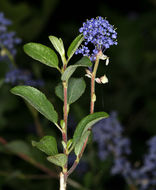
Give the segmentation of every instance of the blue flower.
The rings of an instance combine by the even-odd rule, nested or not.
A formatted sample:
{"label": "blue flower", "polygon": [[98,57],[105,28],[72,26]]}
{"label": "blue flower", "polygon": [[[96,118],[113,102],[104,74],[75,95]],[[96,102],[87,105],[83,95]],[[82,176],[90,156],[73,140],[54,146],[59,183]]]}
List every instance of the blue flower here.
{"label": "blue flower", "polygon": [[99,121],[93,128],[93,139],[98,145],[98,153],[99,157],[101,160],[105,160],[106,159],[108,155],[112,154],[116,157],[118,157],[121,155],[126,155],[130,154],[130,143],[129,139],[122,136],[122,134],[123,130],[121,125],[117,118],[117,114],[116,112],[112,112],[109,117],[109,118]]}
{"label": "blue flower", "polygon": [[37,80],[33,79],[33,78],[32,74],[28,71],[14,68],[15,69],[10,69],[10,71],[6,73],[5,80],[6,83],[12,83],[10,84],[15,85],[19,84],[32,86],[37,87],[42,87],[44,84],[45,83],[41,80]]}
{"label": "blue flower", "polygon": [[16,33],[12,31],[10,32],[8,32],[8,26],[12,24],[12,22],[4,17],[4,15],[1,11],[0,14],[0,53],[1,51],[1,50],[5,48],[14,56],[15,56],[16,52],[15,45],[21,43],[21,39],[17,37],[16,38]]}
{"label": "blue flower", "polygon": [[147,189],[145,190],[156,187],[156,136],[152,137],[147,143],[148,147],[148,151],[147,154],[145,154],[143,162],[143,166],[140,169],[140,175],[138,181],[140,186],[142,190]]}
{"label": "blue flower", "polygon": [[[82,27],[78,31],[84,35],[84,45],[77,49],[76,54],[83,54],[83,56],[87,56],[90,57],[90,58],[93,62],[96,58],[97,53],[100,51],[104,52],[107,49],[112,45],[117,45],[117,33],[113,26],[105,19],[101,17],[96,17],[95,19],[93,18],[84,22]],[[92,49],[94,50],[91,50]]]}

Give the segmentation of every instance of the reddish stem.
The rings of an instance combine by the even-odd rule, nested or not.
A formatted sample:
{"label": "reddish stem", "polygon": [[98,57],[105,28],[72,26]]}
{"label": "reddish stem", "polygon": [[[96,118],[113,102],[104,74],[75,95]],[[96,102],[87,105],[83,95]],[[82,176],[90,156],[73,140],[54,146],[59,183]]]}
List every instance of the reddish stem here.
{"label": "reddish stem", "polygon": [[91,82],[91,96],[90,109],[90,114],[94,113],[94,106],[95,100],[94,102],[95,88],[95,77],[96,76],[92,75]]}
{"label": "reddish stem", "polygon": [[67,97],[67,86],[66,82],[63,82],[64,92],[64,115],[65,129],[63,131],[63,139],[66,144],[67,142],[67,127],[68,113]]}
{"label": "reddish stem", "polygon": [[68,170],[67,175],[68,176],[73,172],[79,163],[79,161],[81,158],[86,146],[88,141],[88,137],[87,137],[84,143],[80,153],[78,156],[78,160],[76,159],[73,164],[72,167]]}

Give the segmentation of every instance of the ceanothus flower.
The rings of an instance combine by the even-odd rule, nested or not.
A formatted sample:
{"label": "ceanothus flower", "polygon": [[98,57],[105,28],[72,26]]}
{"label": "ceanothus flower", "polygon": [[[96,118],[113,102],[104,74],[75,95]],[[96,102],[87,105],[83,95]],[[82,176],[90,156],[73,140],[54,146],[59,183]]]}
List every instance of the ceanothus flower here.
{"label": "ceanothus flower", "polygon": [[19,84],[32,86],[37,87],[41,87],[45,84],[44,83],[42,80],[38,79],[39,80],[34,79],[32,75],[29,71],[15,68],[11,68],[10,71],[7,72],[5,78],[5,83],[9,83],[13,85],[15,85]]}
{"label": "ceanothus flower", "polygon": [[87,56],[92,60],[90,61],[95,61],[97,55],[99,51],[102,51],[103,52],[111,46],[113,45],[117,45],[117,33],[113,25],[112,25],[105,19],[99,16],[100,17],[92,18],[83,23],[83,25],[79,30],[79,32],[83,34],[84,38],[84,43],[81,47],[77,49],[76,54],[83,54],[83,56]]}
{"label": "ceanothus flower", "polygon": [[140,174],[137,180],[139,186],[141,190],[147,190],[149,189],[154,190],[156,186],[156,136],[154,136],[147,142],[148,148],[148,150],[147,154],[145,154],[143,162],[143,166],[140,168],[139,173]]}
{"label": "ceanothus flower", "polygon": [[109,117],[98,122],[93,128],[93,140],[97,143],[98,147],[98,153],[99,157],[101,160],[105,160],[106,159],[108,155],[112,154],[116,157],[118,157],[121,155],[126,155],[130,154],[130,143],[129,139],[122,136],[122,134],[123,130],[121,125],[117,118],[117,114],[116,112],[112,112]]}
{"label": "ceanothus flower", "polygon": [[12,24],[12,22],[4,17],[4,15],[1,11],[0,14],[0,50],[1,54],[0,56],[4,56],[6,55],[4,51],[5,51],[4,48],[8,50],[14,57],[16,53],[15,45],[21,43],[21,39],[17,37],[16,38],[16,33],[14,31],[8,32],[8,26]]}

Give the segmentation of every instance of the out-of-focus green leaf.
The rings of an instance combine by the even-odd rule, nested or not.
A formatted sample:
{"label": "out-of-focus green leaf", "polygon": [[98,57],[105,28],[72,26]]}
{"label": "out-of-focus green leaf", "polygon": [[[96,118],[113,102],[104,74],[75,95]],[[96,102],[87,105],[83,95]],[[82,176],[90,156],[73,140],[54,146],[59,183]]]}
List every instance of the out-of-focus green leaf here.
{"label": "out-of-focus green leaf", "polygon": [[6,148],[10,151],[15,154],[22,154],[26,155],[30,157],[32,157],[32,155],[30,147],[26,142],[20,140],[17,140],[10,142],[5,145],[4,144],[5,148]]}

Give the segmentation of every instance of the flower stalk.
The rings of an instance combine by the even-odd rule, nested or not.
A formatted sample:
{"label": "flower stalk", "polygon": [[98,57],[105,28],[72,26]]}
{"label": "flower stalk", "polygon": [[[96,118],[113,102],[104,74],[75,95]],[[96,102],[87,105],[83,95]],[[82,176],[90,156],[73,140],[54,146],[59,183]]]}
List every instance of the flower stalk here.
{"label": "flower stalk", "polygon": [[94,107],[96,99],[95,88],[95,80],[98,67],[99,63],[99,58],[98,53],[97,55],[93,71],[91,77],[91,95],[90,110],[90,114],[94,113]]}

